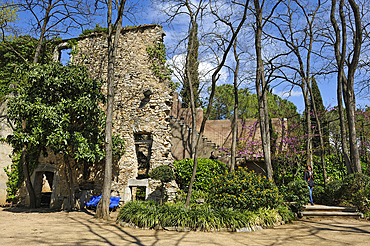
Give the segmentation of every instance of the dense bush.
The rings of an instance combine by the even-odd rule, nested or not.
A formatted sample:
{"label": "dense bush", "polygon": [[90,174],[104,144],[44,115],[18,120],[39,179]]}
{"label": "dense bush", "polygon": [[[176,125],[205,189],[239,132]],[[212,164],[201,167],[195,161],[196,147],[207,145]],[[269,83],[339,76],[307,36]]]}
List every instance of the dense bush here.
{"label": "dense bush", "polygon": [[254,211],[260,208],[265,207],[275,208],[282,204],[283,202],[282,196],[279,194],[278,189],[275,184],[264,176],[258,175],[252,171],[251,173],[247,168],[239,168],[233,172],[222,174],[214,178],[210,184],[208,202],[216,208],[223,208],[246,209]]}
{"label": "dense bush", "polygon": [[330,182],[329,182],[324,189],[324,192],[323,192],[321,197],[318,197],[318,198],[323,204],[333,206],[338,205],[341,203],[342,195],[342,188],[341,190],[342,185],[342,181],[338,180],[334,180]]}
{"label": "dense bush", "polygon": [[188,209],[182,204],[171,204],[169,203],[162,206],[154,202],[133,201],[127,203],[122,207],[118,216],[118,221],[133,223],[140,227],[149,228],[153,228],[157,226],[168,227],[186,227],[195,230],[201,230],[206,231],[224,228],[229,228],[233,230],[239,228],[256,226],[269,227],[282,221],[290,221],[292,218],[292,214],[284,207],[280,207],[276,209],[261,208],[254,212],[229,209],[225,209],[215,210],[205,206],[194,209]]}
{"label": "dense bush", "polygon": [[315,187],[313,191],[313,199],[314,203],[321,204],[325,204],[325,202],[327,198],[326,199],[325,188],[323,186],[319,185],[315,185]]}
{"label": "dense bush", "polygon": [[[341,180],[346,174],[346,170],[342,168],[342,161],[340,156],[333,154],[331,155],[327,155],[325,158],[325,166],[327,177],[331,180]],[[314,169],[315,185],[324,185],[323,169],[322,166],[321,161],[321,157],[319,156],[315,156],[314,154],[313,159],[314,164]],[[303,176],[303,172],[302,170],[302,174]]]}
{"label": "dense bush", "polygon": [[[199,190],[208,191],[209,186],[212,182],[212,178],[221,174],[223,174],[229,169],[224,163],[214,160],[203,158],[198,158],[197,170],[193,186],[193,190]],[[174,162],[176,178],[176,181],[180,188],[187,191],[189,185],[193,170],[193,159],[182,159],[184,160]]]}
{"label": "dense bush", "polygon": [[[203,204],[203,202],[199,202],[200,200],[207,201],[208,199],[209,193],[201,190],[193,190],[191,196],[190,205],[189,203],[190,208],[196,208],[200,206],[207,206],[212,207],[208,204]],[[179,190],[178,189],[177,194],[175,201],[176,202],[185,204],[187,193],[186,194],[183,190]]]}
{"label": "dense bush", "polygon": [[370,213],[370,177],[364,174],[358,173],[352,174],[347,176],[343,181],[341,186],[342,200],[346,202],[350,205],[356,206],[361,212],[366,213]]}
{"label": "dense bush", "polygon": [[160,180],[163,184],[164,183],[170,182],[175,179],[175,176],[172,169],[168,166],[166,165],[162,165],[157,167],[150,173],[149,177],[156,180]]}
{"label": "dense bush", "polygon": [[292,209],[296,212],[300,210],[304,205],[308,204],[310,200],[309,197],[309,191],[308,186],[306,181],[300,180],[297,180],[290,182],[286,187],[282,187],[280,190],[282,193],[284,197],[285,202],[289,202]]}

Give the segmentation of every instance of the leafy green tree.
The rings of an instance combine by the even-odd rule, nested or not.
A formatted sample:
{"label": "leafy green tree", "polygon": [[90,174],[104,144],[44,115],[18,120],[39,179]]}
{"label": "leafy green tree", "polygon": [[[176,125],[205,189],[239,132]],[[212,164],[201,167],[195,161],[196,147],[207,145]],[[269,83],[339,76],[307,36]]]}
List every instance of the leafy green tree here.
{"label": "leafy green tree", "polygon": [[[202,104],[199,98],[199,74],[198,70],[199,66],[198,55],[199,46],[198,33],[198,24],[196,24],[190,29],[189,34],[188,46],[189,58],[185,66],[184,81],[182,89],[180,93],[183,102],[182,107],[186,108],[190,108],[191,105],[190,102],[189,80],[188,73],[191,77],[191,81],[193,88],[195,107],[199,107]],[[191,45],[189,45],[192,44],[192,48]]]}
{"label": "leafy green tree", "polygon": [[[326,123],[325,115],[326,111],[325,106],[324,108],[323,102],[320,91],[317,85],[315,78],[312,78],[312,82],[311,86],[316,108],[319,118],[314,117],[314,113],[312,113],[311,117],[312,125],[316,127],[318,126],[317,121],[320,120],[321,126],[325,125]],[[320,148],[320,141],[319,136],[315,136],[312,140],[313,148],[316,149]],[[328,144],[329,133],[327,127],[324,132],[324,129],[322,130],[324,135],[323,137],[326,145]],[[310,96],[309,101],[310,99],[311,113],[314,110],[312,104],[313,106],[312,96]]]}
{"label": "leafy green tree", "polygon": [[17,14],[18,8],[15,7],[14,4],[10,3],[5,3],[1,2],[0,5],[0,32],[3,40],[10,37],[7,35],[11,35],[12,29],[12,24],[19,19]]}
{"label": "leafy green tree", "polygon": [[[233,106],[235,103],[234,94],[234,90],[233,85],[229,84],[223,84],[219,86],[216,86],[215,95],[215,100],[214,100],[210,116],[210,120],[233,119]],[[257,102],[257,98],[252,96],[252,95],[248,89],[239,89],[238,92],[239,105],[238,110],[239,113],[238,118],[244,119],[249,118],[256,118],[258,113],[258,109],[256,104]]]}
{"label": "leafy green tree", "polygon": [[[216,87],[215,96],[210,116],[210,120],[233,119],[233,105],[235,104],[235,100],[233,94],[234,89],[232,84],[224,84]],[[298,113],[295,105],[291,102],[276,95],[268,92],[267,97],[269,113],[269,118],[287,118]],[[238,92],[239,103],[238,112],[238,118],[243,119],[254,118],[258,118],[258,102],[256,94],[252,94],[249,90],[245,88],[246,89],[239,89]]]}
{"label": "leafy green tree", "polygon": [[[0,101],[4,100],[6,95],[8,95],[10,91],[9,84],[14,84],[17,86],[22,86],[23,80],[17,79],[17,74],[16,69],[22,64],[28,61],[32,61],[35,53],[35,48],[37,44],[38,40],[28,35],[24,35],[15,38],[11,40],[4,41],[0,43],[0,57],[3,57],[0,60]],[[44,45],[40,55],[40,63],[44,63],[50,58],[52,46],[48,46]]]}
{"label": "leafy green tree", "polygon": [[[69,207],[74,208],[74,184],[75,178],[72,174],[72,170],[86,163],[95,163],[101,161],[104,157],[104,130],[105,120],[104,113],[99,106],[105,99],[101,90],[101,85],[99,81],[89,79],[87,71],[84,67],[71,64],[63,66],[59,63],[52,63],[44,65],[34,64],[19,70],[19,79],[24,80],[24,86],[18,88],[18,95],[9,101],[8,117],[14,122],[14,133],[6,139],[13,146],[15,154],[21,153],[24,145],[26,145],[26,163],[34,168],[37,164],[38,155],[42,150],[45,155],[49,151],[63,156],[67,182],[69,186]],[[116,142],[119,146],[117,154],[122,154],[123,142],[116,138]],[[26,126],[22,125],[26,121]]]}

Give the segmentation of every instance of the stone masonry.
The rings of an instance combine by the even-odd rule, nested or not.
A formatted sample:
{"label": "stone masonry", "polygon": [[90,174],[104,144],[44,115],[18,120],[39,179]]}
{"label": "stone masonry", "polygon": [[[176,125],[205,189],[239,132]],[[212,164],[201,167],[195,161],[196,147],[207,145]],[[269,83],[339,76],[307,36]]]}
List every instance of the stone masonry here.
{"label": "stone masonry", "polygon": [[[146,25],[122,29],[117,51],[115,70],[115,100],[113,121],[113,132],[122,136],[126,143],[126,153],[118,162],[118,170],[112,184],[113,195],[123,197],[124,202],[131,200],[131,188],[128,183],[139,186],[144,185],[147,192],[146,197],[154,199],[160,194],[156,189],[159,183],[152,180],[137,182],[133,180],[140,176],[145,177],[151,170],[160,165],[172,165],[173,159],[171,152],[170,128],[169,123],[170,119],[169,115],[172,103],[172,91],[169,86],[169,79],[161,79],[153,71],[151,66],[152,62],[147,51],[147,47],[153,47],[155,43],[163,42],[164,32],[159,25]],[[73,58],[76,63],[83,63],[87,68],[92,78],[106,81],[107,71],[107,39],[105,34],[93,34],[78,39],[78,54]],[[176,191],[175,187],[170,187],[167,191],[168,195],[173,196]],[[107,93],[105,85],[102,92]]]}
{"label": "stone masonry", "polygon": [[[159,187],[161,182],[149,179],[148,174],[156,167],[160,165],[173,165],[173,158],[171,153],[170,122],[170,112],[172,104],[172,90],[169,85],[170,80],[161,78],[153,71],[151,59],[147,51],[147,47],[153,47],[155,43],[162,43],[165,34],[160,25],[145,25],[141,26],[122,29],[118,47],[115,68],[115,99],[113,121],[113,134],[119,134],[125,141],[126,154],[116,161],[113,168],[112,191],[112,196],[120,196],[122,202],[130,201],[135,194],[137,188],[144,189],[146,199],[158,200],[161,193]],[[50,154],[46,157],[40,156],[38,168],[33,172],[31,179],[38,195],[38,203],[41,199],[42,186],[46,179],[51,189],[50,208],[64,208],[68,203],[68,187],[67,178],[69,174],[61,156]],[[69,58],[78,64],[84,64],[87,68],[91,77],[106,82],[107,72],[107,35],[94,33],[87,36],[72,39],[78,43],[71,49],[77,49],[77,53]],[[97,163],[92,166],[71,170],[75,189],[76,206],[78,209],[87,198],[93,194],[97,195],[101,194],[104,175],[103,163]],[[60,60],[61,50],[71,48],[67,39],[60,42],[54,52],[54,60]],[[177,189],[175,181],[166,185],[166,194],[170,200],[175,197]],[[21,203],[27,205],[29,200],[25,185],[19,190],[19,198]],[[0,185],[2,185],[4,175],[0,174]],[[102,89],[106,95],[106,83]],[[107,105],[101,105],[105,109]]]}
{"label": "stone masonry", "polygon": [[[0,204],[2,204],[6,202],[6,195],[7,197],[6,186],[7,176],[4,170],[4,168],[6,168],[11,165],[12,161],[10,157],[12,150],[11,146],[7,144],[0,141]],[[12,130],[9,123],[6,118],[6,102],[2,102],[0,105],[0,138],[6,138],[7,136],[8,135],[12,133]]]}

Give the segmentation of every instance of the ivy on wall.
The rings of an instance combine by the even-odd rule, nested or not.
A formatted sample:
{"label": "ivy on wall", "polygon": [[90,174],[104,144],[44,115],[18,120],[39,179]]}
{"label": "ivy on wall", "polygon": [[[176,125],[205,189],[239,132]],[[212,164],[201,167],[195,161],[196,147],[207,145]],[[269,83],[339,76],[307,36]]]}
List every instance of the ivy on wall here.
{"label": "ivy on wall", "polygon": [[161,42],[157,40],[155,40],[154,45],[150,46],[146,49],[152,63],[150,67],[154,70],[153,71],[160,80],[170,80],[170,84],[169,84],[172,89],[175,89],[179,87],[179,83],[175,83],[171,80],[171,76],[170,76],[173,72],[166,63],[166,50],[165,45]]}

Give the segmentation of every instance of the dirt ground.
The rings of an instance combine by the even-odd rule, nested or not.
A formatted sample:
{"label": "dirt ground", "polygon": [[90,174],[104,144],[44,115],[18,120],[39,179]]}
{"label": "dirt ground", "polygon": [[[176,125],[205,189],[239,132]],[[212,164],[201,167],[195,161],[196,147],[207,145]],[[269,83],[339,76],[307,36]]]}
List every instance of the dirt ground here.
{"label": "dirt ground", "polygon": [[[235,245],[298,245],[302,244],[309,245],[370,245],[370,221],[365,221],[350,219],[308,219],[298,221],[271,229],[267,229],[260,231],[244,233],[216,232],[180,232],[145,230],[120,227],[113,222],[108,222],[96,219],[90,211],[74,212],[65,212],[61,211],[55,212],[45,209],[30,210],[17,208],[0,208],[0,245],[116,245],[226,245],[230,246]],[[114,212],[113,216],[118,215]]]}

